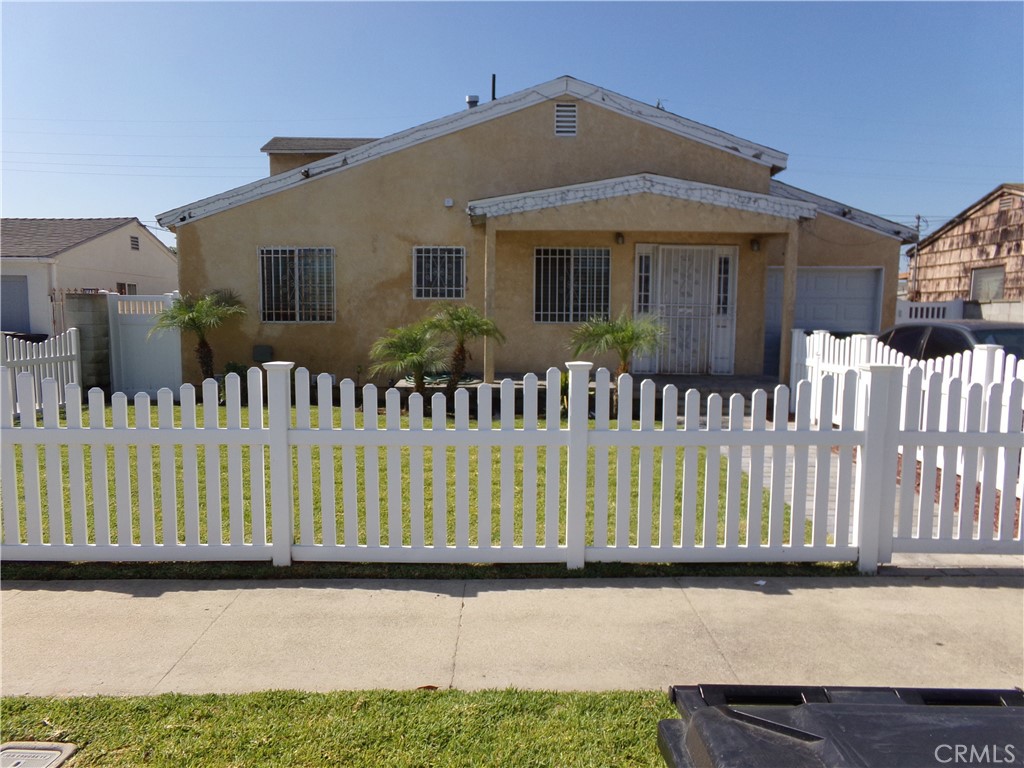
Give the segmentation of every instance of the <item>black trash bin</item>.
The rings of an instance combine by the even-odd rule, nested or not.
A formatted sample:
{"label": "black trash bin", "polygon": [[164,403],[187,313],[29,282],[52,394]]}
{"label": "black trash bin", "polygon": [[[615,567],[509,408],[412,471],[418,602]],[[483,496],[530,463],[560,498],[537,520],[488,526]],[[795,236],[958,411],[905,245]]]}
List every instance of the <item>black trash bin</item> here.
{"label": "black trash bin", "polygon": [[974,766],[1024,766],[1024,692],[1015,690],[720,685],[672,686],[668,692],[682,718],[659,722],[658,743],[663,758],[670,768],[922,768]]}

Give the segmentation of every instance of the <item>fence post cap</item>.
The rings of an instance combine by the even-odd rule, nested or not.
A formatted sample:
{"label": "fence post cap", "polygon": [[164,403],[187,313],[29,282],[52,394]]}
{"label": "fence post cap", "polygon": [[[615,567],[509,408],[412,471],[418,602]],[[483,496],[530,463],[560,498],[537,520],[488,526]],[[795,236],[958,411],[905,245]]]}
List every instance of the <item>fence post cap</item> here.
{"label": "fence post cap", "polygon": [[294,362],[278,361],[264,363],[262,364],[263,368],[269,371],[274,370],[289,370],[294,367],[295,363]]}
{"label": "fence post cap", "polygon": [[891,372],[903,372],[906,367],[901,365],[887,364],[863,363],[856,366],[859,372],[867,372],[873,374],[883,374]]}
{"label": "fence post cap", "polygon": [[586,361],[574,361],[570,362],[566,362],[566,365],[569,370],[588,371],[593,367],[593,363]]}

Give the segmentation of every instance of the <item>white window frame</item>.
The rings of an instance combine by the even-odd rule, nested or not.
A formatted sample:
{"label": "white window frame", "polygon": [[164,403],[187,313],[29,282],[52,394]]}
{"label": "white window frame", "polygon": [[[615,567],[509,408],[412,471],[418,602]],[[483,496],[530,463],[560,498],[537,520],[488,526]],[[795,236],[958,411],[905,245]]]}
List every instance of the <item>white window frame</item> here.
{"label": "white window frame", "polygon": [[[260,321],[264,323],[297,323],[310,324],[336,322],[335,271],[335,248],[325,246],[266,246],[258,248],[259,307]],[[289,289],[291,306],[284,309],[266,307],[267,292],[275,287],[265,285],[268,270],[264,266],[266,261],[271,259],[277,260],[284,266],[291,260],[290,274],[278,275],[292,282]],[[292,317],[280,317],[289,312]],[[300,295],[304,288],[307,296]]]}
{"label": "white window frame", "polygon": [[[610,316],[611,249],[600,247],[534,247],[533,319],[536,324],[560,324],[585,322],[596,316],[606,319]],[[569,264],[568,275],[568,297],[570,302],[580,298],[580,291],[586,292],[582,303],[572,303],[566,307],[556,306],[552,308],[551,302],[561,298],[551,285],[541,285],[538,274],[541,259],[552,260],[567,260]],[[604,263],[598,280],[583,286],[576,285],[578,262],[583,259],[598,259]],[[546,308],[541,308],[542,302]]]}
{"label": "white window frame", "polygon": [[[412,248],[412,291],[414,300],[464,300],[467,280],[466,273],[466,249],[462,246],[428,246],[423,245]],[[426,276],[421,274],[422,259],[431,259],[431,274],[436,277],[439,272],[446,279],[450,277],[451,281],[441,285],[426,285]]]}

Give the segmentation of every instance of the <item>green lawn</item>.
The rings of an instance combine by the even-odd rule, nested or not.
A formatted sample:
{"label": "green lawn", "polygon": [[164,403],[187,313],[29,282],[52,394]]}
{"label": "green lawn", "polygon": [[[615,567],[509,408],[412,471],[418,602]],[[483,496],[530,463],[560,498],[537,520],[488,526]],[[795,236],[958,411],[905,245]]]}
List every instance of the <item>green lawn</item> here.
{"label": "green lawn", "polygon": [[593,693],[528,692],[512,690],[468,692],[450,691],[376,691],[327,693],[271,692],[240,695],[167,696],[119,698],[101,697],[63,699],[12,697],[2,699],[3,741],[59,741],[79,744],[80,750],[69,766],[147,766],[190,767],[248,766],[300,768],[304,766],[560,766],[663,766],[656,742],[657,721],[677,716],[664,691]]}
{"label": "green lawn", "polygon": [[[343,504],[345,494],[342,449],[334,449],[332,456],[313,447],[308,478],[313,486],[313,543],[322,543],[323,514],[333,514],[340,542],[345,527]],[[535,491],[524,483],[525,448],[515,448],[514,453],[514,488],[515,544],[523,544],[523,511],[531,504],[537,511],[537,543],[545,539],[546,449],[537,449]],[[358,543],[366,543],[367,497],[364,472],[375,451],[380,480],[377,498],[382,543],[388,543],[388,482],[386,449],[360,449],[355,449],[358,468],[355,493],[358,500]],[[222,447],[216,452],[198,448],[200,540],[207,541],[207,515],[204,477],[217,473],[224,506],[220,520],[224,540],[228,540],[228,448]],[[595,522],[608,518],[609,538],[613,538],[616,513],[617,479],[615,450],[610,452],[607,473],[608,500],[604,504],[594,501],[596,449],[589,450],[586,543],[595,544]],[[696,484],[698,489],[696,509],[697,541],[702,539],[704,475],[707,463],[704,449],[675,449],[675,537],[678,533],[683,483],[683,458],[686,450],[697,450]],[[424,450],[424,499],[426,544],[433,544],[433,462],[444,459],[448,477],[454,475],[454,448],[442,454],[429,448]],[[478,517],[479,499],[476,479],[483,458],[477,448],[468,449],[470,544],[478,544],[487,524]],[[411,544],[410,450],[401,448],[402,544]],[[250,474],[255,455],[248,447],[241,449],[245,541],[252,541],[252,524]],[[153,478],[156,542],[163,543],[162,518],[169,508],[162,499],[159,448],[153,456]],[[117,540],[117,526],[114,447],[106,450],[109,508],[109,524],[113,541]],[[180,539],[184,530],[183,453],[180,446],[174,449],[177,489],[175,511]],[[640,449],[628,451],[629,475],[626,503],[631,511],[637,509]],[[138,474],[136,470],[137,448],[129,447],[133,536],[137,539],[139,528]],[[455,543],[455,483],[449,483],[445,500],[447,543]],[[494,478],[491,490],[491,505],[495,510],[503,508],[499,476],[500,448],[490,449]],[[658,508],[661,482],[661,449],[653,449],[654,464],[649,503],[651,509]],[[717,543],[724,542],[724,513],[726,502],[726,474],[723,456],[719,487]],[[335,495],[323,505],[319,491],[321,473],[329,464],[334,467]],[[66,531],[71,531],[70,493],[67,483],[67,446],[60,447],[62,471],[65,477],[64,502]],[[84,448],[87,506],[92,509],[94,491],[92,477],[93,451]],[[557,490],[558,540],[564,543],[565,531],[564,482]],[[299,470],[299,449],[293,449],[293,497],[298,500],[302,475]],[[747,480],[745,473],[740,480],[741,533],[746,526]],[[762,541],[767,542],[767,494],[762,500]],[[18,449],[18,494],[23,494],[23,457]],[[630,516],[630,544],[638,543],[636,513]],[[44,492],[42,500],[44,534],[48,536],[48,501]],[[496,514],[492,518],[491,539],[498,542],[501,524]],[[651,525],[652,543],[659,539],[657,515]],[[302,534],[298,513],[293,527],[296,542]],[[128,406],[129,425],[136,423],[135,406]],[[39,449],[41,475],[46,464],[44,449]],[[94,520],[89,515],[89,537],[94,540]],[[563,448],[559,460],[563,473],[566,456]],[[158,421],[155,406],[150,413],[151,423]],[[788,513],[784,522],[784,539],[788,537]],[[180,408],[175,407],[175,422],[180,425]],[[203,413],[200,405],[196,419],[202,424]],[[516,420],[516,428],[524,426],[521,418]],[[311,423],[318,422],[315,407]],[[219,408],[222,425],[225,408]],[[268,532],[271,526],[269,518],[264,522]],[[363,426],[360,414],[356,426]],[[263,460],[269,466],[269,452]]]}

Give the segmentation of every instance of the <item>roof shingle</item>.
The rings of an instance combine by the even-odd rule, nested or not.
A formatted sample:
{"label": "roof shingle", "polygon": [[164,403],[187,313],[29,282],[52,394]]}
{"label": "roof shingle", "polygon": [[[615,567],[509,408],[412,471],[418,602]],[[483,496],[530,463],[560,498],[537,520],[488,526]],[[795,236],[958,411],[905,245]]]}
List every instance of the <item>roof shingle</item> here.
{"label": "roof shingle", "polygon": [[0,222],[0,255],[4,258],[39,258],[52,257],[72,247],[138,220],[133,217],[117,218],[49,219],[43,218],[37,219],[3,218]]}
{"label": "roof shingle", "polygon": [[327,138],[305,137],[274,137],[261,147],[261,151],[267,153],[334,153],[343,152],[377,140],[370,138]]}

